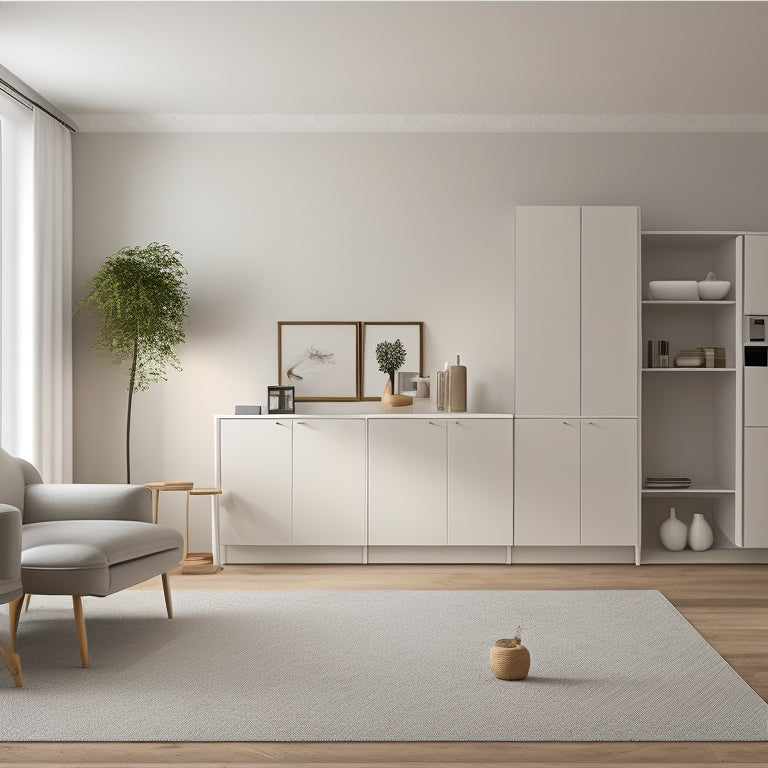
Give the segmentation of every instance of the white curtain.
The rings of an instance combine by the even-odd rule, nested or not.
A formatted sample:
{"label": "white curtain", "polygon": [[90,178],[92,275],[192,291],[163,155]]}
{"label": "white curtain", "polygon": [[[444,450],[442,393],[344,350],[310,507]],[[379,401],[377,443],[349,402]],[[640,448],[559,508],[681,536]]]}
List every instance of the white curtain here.
{"label": "white curtain", "polygon": [[34,332],[32,338],[34,367],[35,463],[46,482],[71,482],[73,461],[72,410],[72,173],[71,138],[69,130],[40,110],[33,109],[33,190],[34,208],[33,247],[35,279],[33,283]]}
{"label": "white curtain", "polygon": [[0,140],[2,147],[2,220],[1,263],[2,289],[0,393],[0,419],[3,448],[34,463],[46,482],[72,482],[72,457],[72,195],[71,142],[69,131],[42,111],[20,105],[4,94],[0,94]]}

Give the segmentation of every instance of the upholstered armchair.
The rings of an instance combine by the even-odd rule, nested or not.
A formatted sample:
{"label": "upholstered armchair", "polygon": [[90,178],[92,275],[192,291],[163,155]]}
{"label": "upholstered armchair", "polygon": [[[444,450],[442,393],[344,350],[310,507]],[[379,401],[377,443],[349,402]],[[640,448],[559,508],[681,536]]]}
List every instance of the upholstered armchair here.
{"label": "upholstered armchair", "polygon": [[[10,603],[11,616],[15,613],[15,606],[20,604],[23,594],[21,575],[21,516],[19,510],[6,504],[0,504],[0,604]],[[22,685],[22,671],[19,656],[15,652],[12,645],[9,652],[0,644],[0,655],[18,687]]]}
{"label": "upholstered armchair", "polygon": [[[151,492],[143,486],[110,484],[45,484],[37,471],[31,464],[0,449],[0,501],[17,508],[21,513],[21,580],[24,594],[72,595],[82,667],[89,667],[87,637],[81,599],[83,595],[104,597],[161,574],[168,618],[174,617],[167,571],[179,563],[183,548],[183,536],[174,528],[152,524]],[[13,651],[20,617],[21,601],[11,604],[11,642]]]}

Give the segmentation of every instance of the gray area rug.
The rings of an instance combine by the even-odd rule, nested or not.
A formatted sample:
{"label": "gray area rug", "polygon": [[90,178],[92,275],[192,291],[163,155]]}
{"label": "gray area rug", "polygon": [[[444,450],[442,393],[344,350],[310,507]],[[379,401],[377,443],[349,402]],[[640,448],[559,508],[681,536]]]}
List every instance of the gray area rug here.
{"label": "gray area rug", "polygon": [[[70,599],[36,596],[21,621],[17,645],[24,667],[25,689],[14,689],[10,676],[0,671],[0,741],[687,741],[768,740],[768,707],[658,591],[178,591],[174,595],[176,619],[166,619],[161,592],[126,591],[104,599],[84,598],[92,668],[80,669]],[[533,661],[526,681],[501,681],[492,676],[488,660],[489,649],[498,638],[511,636],[518,624]]]}

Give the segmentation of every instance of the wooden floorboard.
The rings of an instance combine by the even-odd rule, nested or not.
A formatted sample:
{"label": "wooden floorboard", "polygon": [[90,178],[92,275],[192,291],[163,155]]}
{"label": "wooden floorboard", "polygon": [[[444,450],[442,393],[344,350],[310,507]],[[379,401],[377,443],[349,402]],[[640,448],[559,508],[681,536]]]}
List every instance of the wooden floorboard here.
{"label": "wooden floorboard", "polygon": [[[648,566],[614,565],[519,565],[511,566],[387,565],[349,566],[253,565],[227,566],[218,574],[172,576],[172,589],[590,589],[658,589],[759,694],[768,701],[768,565]],[[315,766],[349,768],[382,768],[388,764],[400,768],[470,768],[512,766],[519,768],[582,768],[614,766],[642,768],[731,766],[768,768],[768,743],[653,742],[531,743],[160,743],[123,744],[103,743],[0,743],[0,765],[9,766],[147,766],[187,765],[195,768]],[[159,579],[140,585],[137,589],[160,589]]]}

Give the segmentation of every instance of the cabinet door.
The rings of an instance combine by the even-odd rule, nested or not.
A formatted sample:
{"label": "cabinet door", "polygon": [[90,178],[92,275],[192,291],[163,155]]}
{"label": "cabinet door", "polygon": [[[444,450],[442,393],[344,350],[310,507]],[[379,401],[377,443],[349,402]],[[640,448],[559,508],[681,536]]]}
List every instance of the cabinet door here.
{"label": "cabinet door", "polygon": [[581,429],[581,545],[634,545],[636,541],[638,518],[638,479],[637,421],[633,419],[596,419],[582,421]]}
{"label": "cabinet door", "polygon": [[744,429],[744,546],[748,548],[761,548],[768,547],[768,482],[766,478],[766,466],[768,466],[768,428],[751,427]]}
{"label": "cabinet door", "polygon": [[409,545],[438,546],[447,544],[446,493],[446,430],[445,419],[372,419],[369,424],[369,489],[368,544],[373,545]]}
{"label": "cabinet door", "polygon": [[365,513],[366,507],[365,454],[366,446],[365,423],[363,419],[299,419],[294,422],[293,449],[293,545],[363,546],[365,541]]}
{"label": "cabinet door", "polygon": [[290,545],[292,541],[292,495],[291,491],[292,457],[292,427],[290,419],[222,419],[220,426],[220,475],[223,494],[220,503],[220,538],[223,545]]}
{"label": "cabinet door", "polygon": [[639,219],[638,208],[621,206],[597,207],[582,207],[581,264],[581,414],[585,416],[636,416],[638,409],[638,316],[639,298],[638,287]]}
{"label": "cabinet door", "polygon": [[580,544],[580,498],[579,421],[554,419],[515,419],[514,504],[514,544],[540,546],[572,546]]}
{"label": "cabinet door", "polygon": [[513,532],[513,419],[462,419],[448,421],[448,545],[496,546],[512,544]]}
{"label": "cabinet door", "polygon": [[580,410],[580,210],[578,206],[537,206],[516,208],[515,266],[515,413],[525,415],[578,415]]}
{"label": "cabinet door", "polygon": [[768,235],[746,235],[744,242],[744,265],[743,280],[744,284],[743,309],[745,315],[768,315]]}

